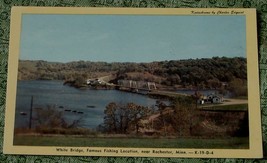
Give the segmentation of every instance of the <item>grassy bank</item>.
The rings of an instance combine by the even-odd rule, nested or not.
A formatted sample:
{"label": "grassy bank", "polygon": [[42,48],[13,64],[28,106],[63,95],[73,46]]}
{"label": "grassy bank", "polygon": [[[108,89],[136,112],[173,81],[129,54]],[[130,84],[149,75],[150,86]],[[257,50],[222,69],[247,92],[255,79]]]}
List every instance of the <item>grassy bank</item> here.
{"label": "grassy bank", "polygon": [[118,137],[106,138],[88,137],[66,136],[60,136],[62,135],[54,136],[45,136],[23,135],[16,135],[14,138],[14,145],[40,146],[65,146],[88,147],[88,146],[95,147],[123,147],[146,148],[210,148],[217,149],[215,148],[222,149],[245,149],[249,147],[249,142],[248,138],[211,138],[207,139],[193,138],[174,138],[170,139],[164,138],[126,138]]}
{"label": "grassy bank", "polygon": [[199,107],[200,110],[209,111],[248,111],[248,104],[233,104],[231,105],[210,105],[210,106],[208,105]]}

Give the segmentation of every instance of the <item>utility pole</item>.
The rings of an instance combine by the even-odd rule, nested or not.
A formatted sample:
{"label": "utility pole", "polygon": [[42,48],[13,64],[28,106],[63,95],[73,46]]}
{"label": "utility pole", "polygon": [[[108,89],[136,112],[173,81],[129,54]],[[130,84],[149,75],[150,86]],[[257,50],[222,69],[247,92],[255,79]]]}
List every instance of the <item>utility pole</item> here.
{"label": "utility pole", "polygon": [[29,129],[31,129],[32,125],[32,117],[33,103],[33,96],[31,96],[31,103],[30,112],[29,125]]}

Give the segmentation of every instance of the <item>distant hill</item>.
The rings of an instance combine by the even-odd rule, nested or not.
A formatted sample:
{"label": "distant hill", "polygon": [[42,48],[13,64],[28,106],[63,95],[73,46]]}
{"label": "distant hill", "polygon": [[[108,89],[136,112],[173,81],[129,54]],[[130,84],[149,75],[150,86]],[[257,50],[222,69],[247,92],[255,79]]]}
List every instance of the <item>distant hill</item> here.
{"label": "distant hill", "polygon": [[198,87],[202,89],[207,88],[220,88],[223,86],[240,85],[246,88],[247,74],[247,65],[246,58],[238,57],[231,58],[223,57],[214,57],[212,58],[177,60],[143,63],[134,63],[128,62],[122,63],[118,62],[114,63],[101,62],[79,61],[65,63],[41,61],[20,60],[19,63],[18,80],[76,80],[79,76],[79,79],[95,78],[107,75],[114,74],[118,77],[112,82],[116,82],[117,79],[124,79],[141,80],[155,82],[159,85],[177,87]]}

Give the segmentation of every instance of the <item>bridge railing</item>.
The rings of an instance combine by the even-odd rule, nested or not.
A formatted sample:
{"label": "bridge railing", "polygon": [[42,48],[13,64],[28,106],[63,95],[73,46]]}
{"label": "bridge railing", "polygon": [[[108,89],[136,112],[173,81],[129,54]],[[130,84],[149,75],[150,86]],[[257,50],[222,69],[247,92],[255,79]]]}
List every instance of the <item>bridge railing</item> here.
{"label": "bridge railing", "polygon": [[155,82],[148,82],[142,81],[126,80],[118,80],[118,85],[122,87],[128,88],[132,88],[141,89],[153,90],[157,89]]}

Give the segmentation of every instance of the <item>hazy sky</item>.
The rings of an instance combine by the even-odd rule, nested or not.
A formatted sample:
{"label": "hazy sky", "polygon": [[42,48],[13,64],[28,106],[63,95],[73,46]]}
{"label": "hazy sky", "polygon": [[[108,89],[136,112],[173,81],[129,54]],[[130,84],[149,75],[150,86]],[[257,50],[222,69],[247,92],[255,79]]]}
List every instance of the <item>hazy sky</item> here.
{"label": "hazy sky", "polygon": [[22,18],[22,25],[20,55],[20,59],[27,60],[40,60],[66,62],[80,60],[95,61],[118,62],[145,62],[194,58],[210,58],[214,56],[225,56],[229,57],[240,56],[245,57],[246,51],[245,16],[137,16],[125,15],[121,16],[109,15],[41,15],[25,14]]}

